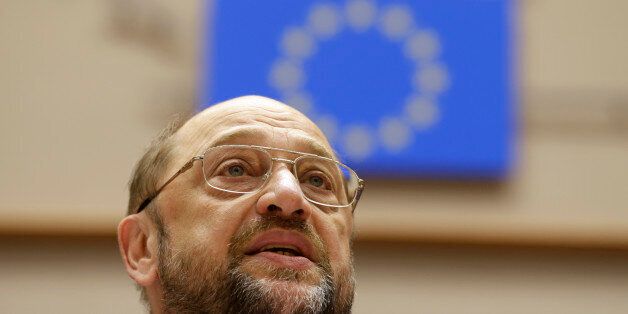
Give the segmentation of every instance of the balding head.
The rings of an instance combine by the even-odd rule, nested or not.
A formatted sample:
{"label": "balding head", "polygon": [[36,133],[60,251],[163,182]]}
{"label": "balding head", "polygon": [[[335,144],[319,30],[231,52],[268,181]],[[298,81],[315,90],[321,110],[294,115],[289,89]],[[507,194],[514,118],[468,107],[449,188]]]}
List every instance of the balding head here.
{"label": "balding head", "polygon": [[[186,158],[216,144],[251,132],[269,132],[279,141],[282,136],[285,141],[289,140],[290,135],[300,136],[320,146],[320,150],[324,150],[326,155],[333,156],[333,151],[324,134],[310,119],[295,109],[278,101],[263,96],[242,96],[209,107],[188,120],[178,131],[172,139],[176,142],[177,154]],[[252,137],[249,142],[245,140],[239,144],[255,144],[258,138]]]}

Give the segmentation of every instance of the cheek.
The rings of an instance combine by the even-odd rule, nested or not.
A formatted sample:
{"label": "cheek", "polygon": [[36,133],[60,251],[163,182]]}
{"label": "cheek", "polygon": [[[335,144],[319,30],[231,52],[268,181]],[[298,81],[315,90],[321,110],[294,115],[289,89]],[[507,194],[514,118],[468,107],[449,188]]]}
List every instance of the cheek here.
{"label": "cheek", "polygon": [[227,258],[230,239],[237,231],[242,221],[242,216],[245,211],[246,205],[236,200],[229,200],[219,199],[201,190],[199,191],[192,191],[187,195],[183,195],[174,207],[169,207],[169,216],[165,221],[168,226],[171,244],[176,248],[213,259],[222,260]]}
{"label": "cheek", "polygon": [[351,252],[350,241],[353,225],[352,217],[349,217],[339,213],[325,217],[324,223],[321,228],[320,235],[326,246],[332,266],[337,274],[339,267],[344,267],[350,263],[351,263]]}

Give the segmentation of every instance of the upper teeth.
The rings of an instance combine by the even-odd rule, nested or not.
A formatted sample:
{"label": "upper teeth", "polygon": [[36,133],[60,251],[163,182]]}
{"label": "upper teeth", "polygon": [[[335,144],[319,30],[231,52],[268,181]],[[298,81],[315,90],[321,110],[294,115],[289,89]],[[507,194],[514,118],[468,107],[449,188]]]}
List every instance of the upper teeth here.
{"label": "upper teeth", "polygon": [[[275,249],[281,249],[290,250],[295,252],[299,252],[299,251],[296,247],[289,245],[268,245],[261,248],[260,251],[265,251]],[[281,253],[285,255],[287,254],[294,255],[290,253],[292,252],[287,252],[285,251]]]}

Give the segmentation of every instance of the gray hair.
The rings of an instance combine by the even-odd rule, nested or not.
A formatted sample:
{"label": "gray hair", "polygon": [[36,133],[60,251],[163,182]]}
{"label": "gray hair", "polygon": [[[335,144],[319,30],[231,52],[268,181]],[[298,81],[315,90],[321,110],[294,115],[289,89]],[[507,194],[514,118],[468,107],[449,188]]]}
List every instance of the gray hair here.
{"label": "gray hair", "polygon": [[142,202],[158,189],[159,182],[162,177],[168,175],[165,173],[173,157],[174,142],[173,135],[179,130],[186,120],[182,119],[177,115],[158,135],[150,144],[142,157],[135,166],[133,173],[129,182],[129,198],[128,202],[127,215],[134,214]]}

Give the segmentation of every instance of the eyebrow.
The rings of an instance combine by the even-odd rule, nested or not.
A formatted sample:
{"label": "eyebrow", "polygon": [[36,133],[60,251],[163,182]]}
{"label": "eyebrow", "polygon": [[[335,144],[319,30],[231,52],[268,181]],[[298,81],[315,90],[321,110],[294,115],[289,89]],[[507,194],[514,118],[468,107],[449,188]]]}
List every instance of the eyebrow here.
{"label": "eyebrow", "polygon": [[[241,138],[259,138],[261,133],[260,128],[254,127],[239,127],[229,131],[218,138],[209,143],[208,148],[228,144],[238,144],[257,145],[258,143],[243,142]],[[298,143],[305,146],[309,151],[306,152],[336,160],[335,155],[311,136],[300,135],[297,139]]]}

